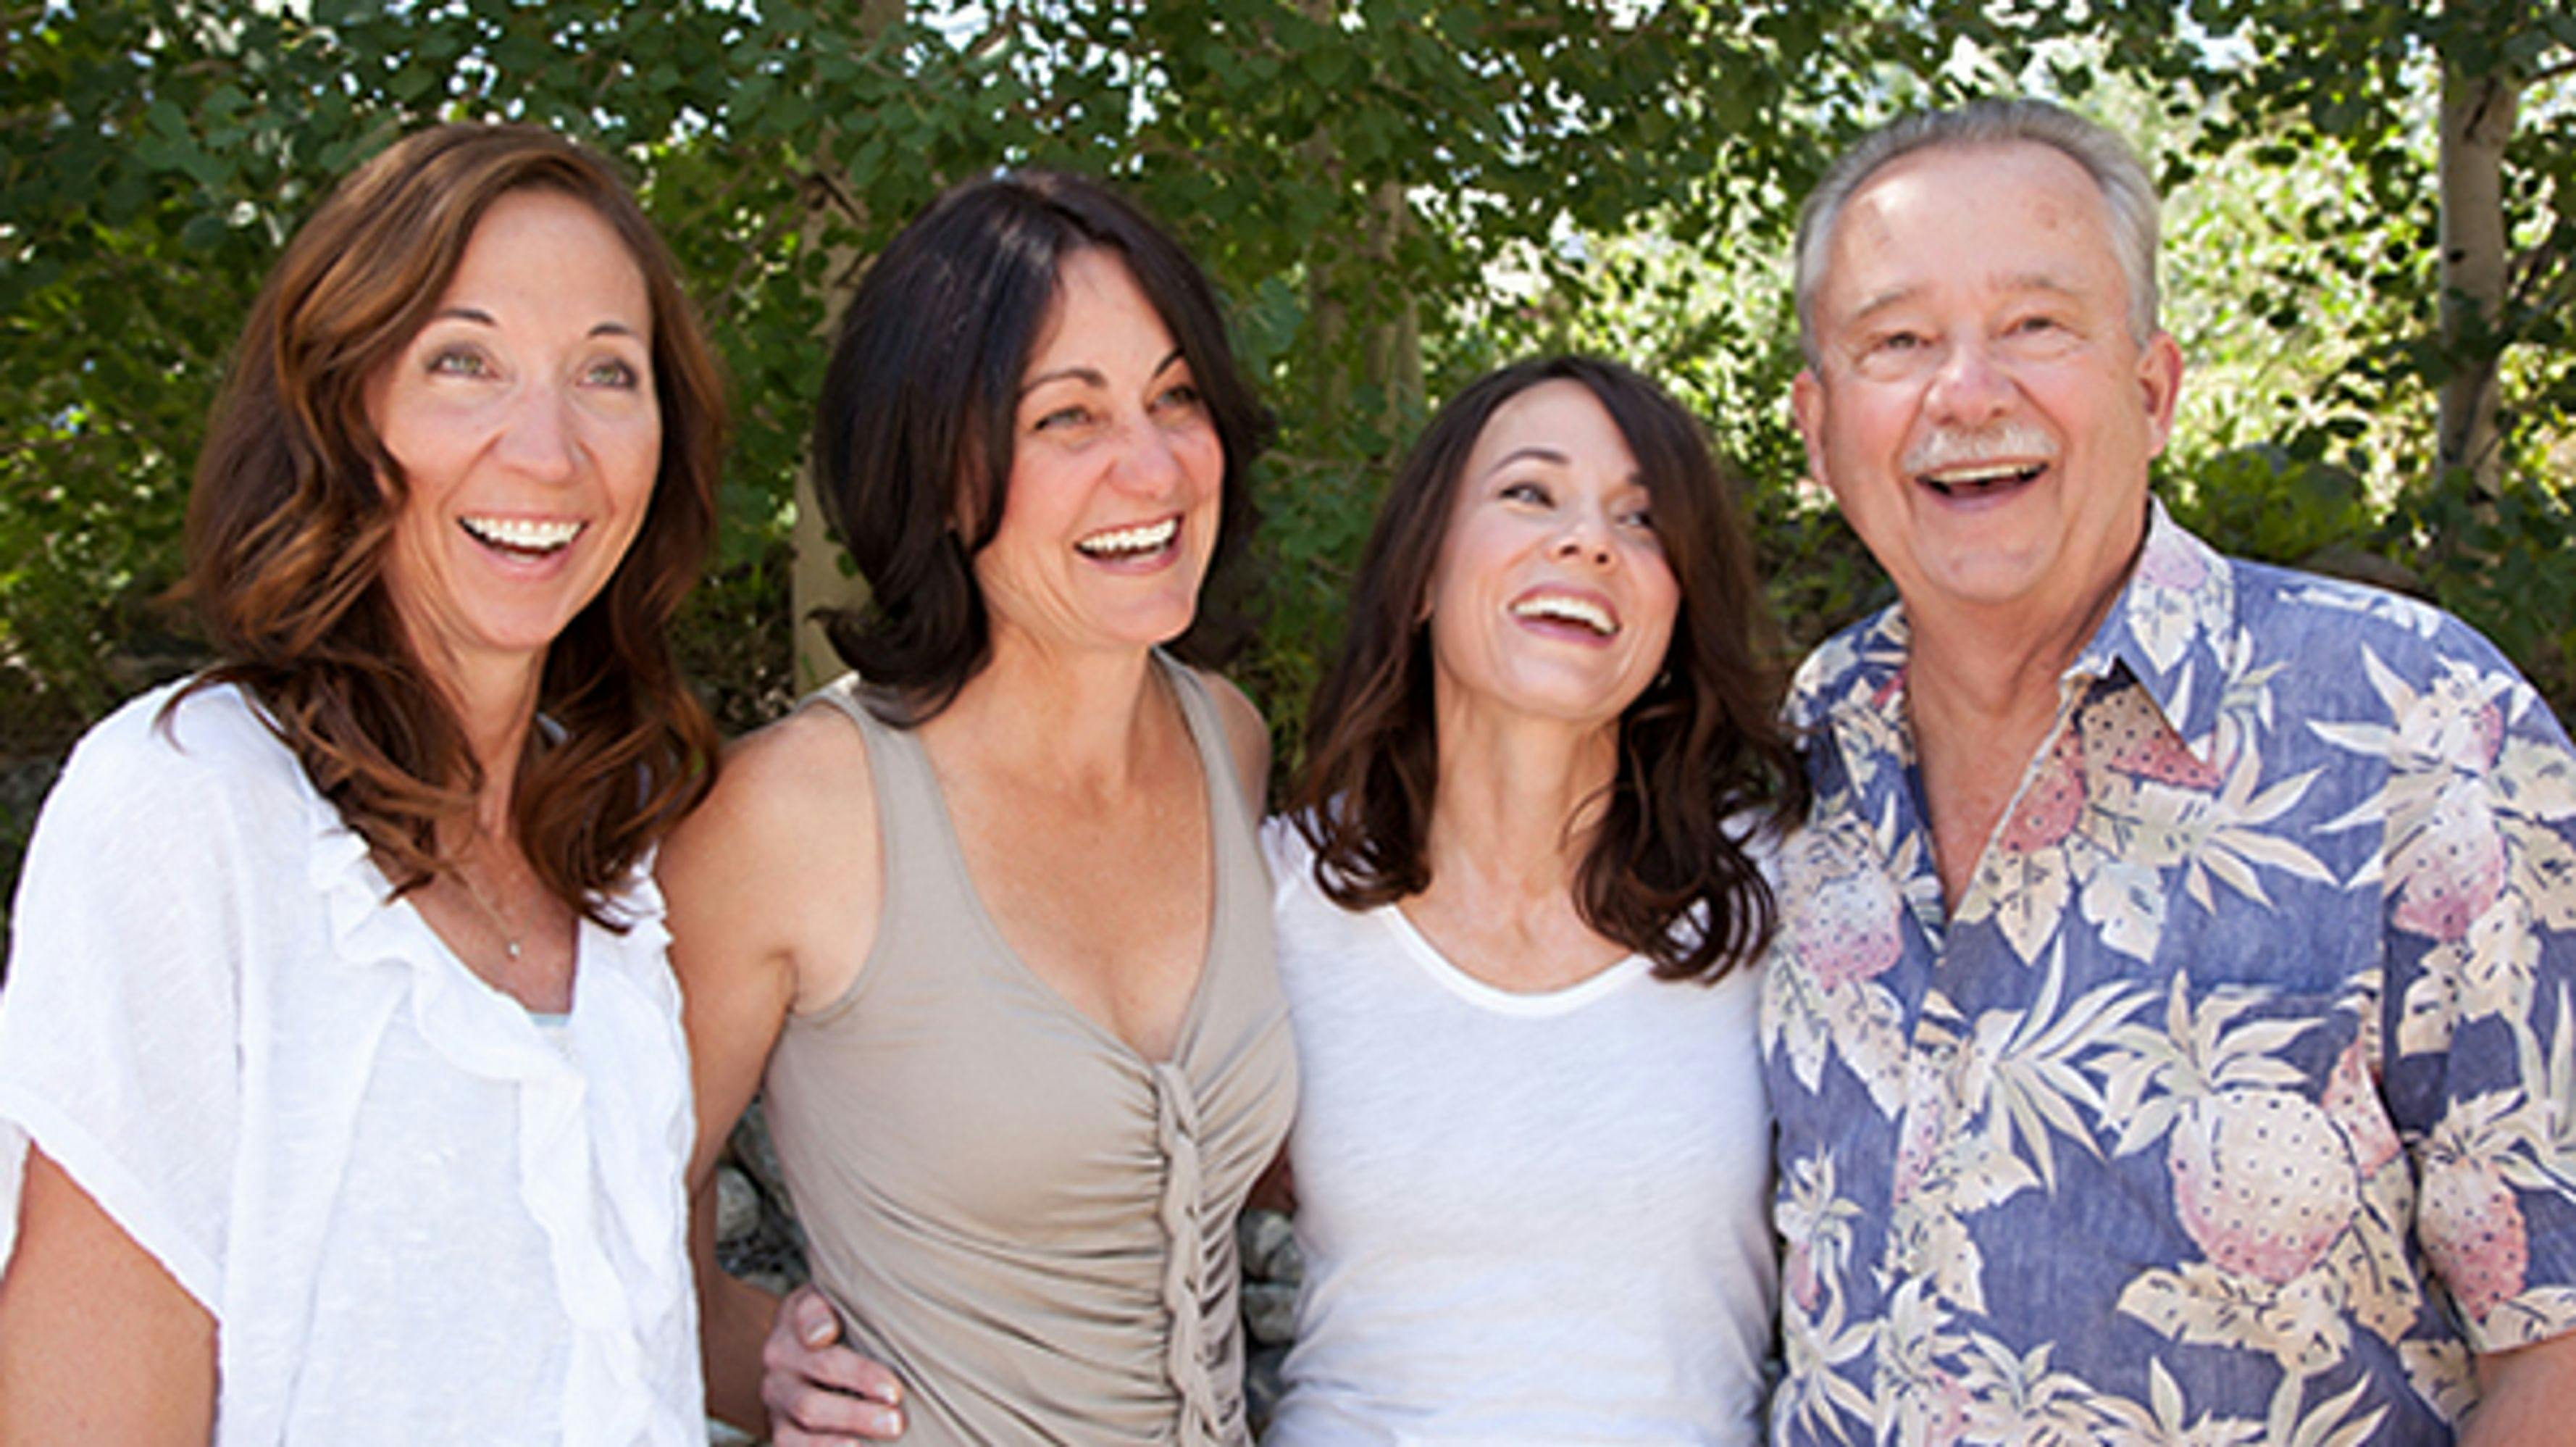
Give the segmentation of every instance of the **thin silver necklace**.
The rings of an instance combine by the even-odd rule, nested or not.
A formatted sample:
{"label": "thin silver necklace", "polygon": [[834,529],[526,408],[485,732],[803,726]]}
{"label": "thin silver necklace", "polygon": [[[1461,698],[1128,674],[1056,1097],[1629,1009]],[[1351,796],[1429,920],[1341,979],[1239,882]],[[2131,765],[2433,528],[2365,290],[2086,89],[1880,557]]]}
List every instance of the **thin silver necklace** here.
{"label": "thin silver necklace", "polygon": [[455,875],[463,884],[472,899],[483,912],[502,938],[508,958],[513,962],[520,961],[523,953],[522,942],[498,907],[487,895],[461,861],[452,867]]}

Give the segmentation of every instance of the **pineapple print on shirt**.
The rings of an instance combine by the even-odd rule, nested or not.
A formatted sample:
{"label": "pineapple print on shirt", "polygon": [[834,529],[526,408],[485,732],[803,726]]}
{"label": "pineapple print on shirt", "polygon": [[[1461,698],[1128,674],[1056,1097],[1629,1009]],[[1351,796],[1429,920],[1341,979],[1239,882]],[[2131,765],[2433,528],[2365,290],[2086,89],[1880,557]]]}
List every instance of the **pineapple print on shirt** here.
{"label": "pineapple print on shirt", "polygon": [[1895,609],[1828,641],[1803,669],[1792,715],[1807,732],[1818,814],[1781,855],[1784,924],[1766,976],[1763,1044],[1779,1131],[1785,1377],[1773,1401],[1778,1442],[2444,1441],[2474,1396],[2474,1356],[2576,1328],[2576,754],[2546,708],[2489,645],[2446,616],[2393,596],[2221,558],[2156,511],[2135,576],[2062,685],[2062,712],[1952,912],[1933,874],[1904,708],[1905,624]]}

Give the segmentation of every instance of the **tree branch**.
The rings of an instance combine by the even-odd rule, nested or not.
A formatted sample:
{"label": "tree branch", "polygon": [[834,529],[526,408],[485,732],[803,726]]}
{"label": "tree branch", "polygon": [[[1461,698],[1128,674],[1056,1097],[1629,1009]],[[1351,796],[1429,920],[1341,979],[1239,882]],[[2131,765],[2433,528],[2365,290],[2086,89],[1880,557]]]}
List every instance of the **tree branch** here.
{"label": "tree branch", "polygon": [[822,200],[845,216],[853,225],[865,226],[867,215],[862,204],[850,194],[840,177],[820,166],[809,171],[802,179],[800,189],[809,208],[817,204],[813,192],[819,192]]}

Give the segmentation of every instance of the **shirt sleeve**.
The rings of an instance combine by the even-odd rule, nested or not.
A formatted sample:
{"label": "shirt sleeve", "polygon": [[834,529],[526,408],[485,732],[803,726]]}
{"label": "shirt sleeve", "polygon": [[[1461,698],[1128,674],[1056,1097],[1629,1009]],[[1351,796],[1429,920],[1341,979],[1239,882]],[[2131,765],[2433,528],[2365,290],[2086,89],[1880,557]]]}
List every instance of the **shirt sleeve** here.
{"label": "shirt sleeve", "polygon": [[2419,1175],[2414,1224],[2430,1267],[2446,1288],[2471,1347],[2482,1352],[2527,1345],[2576,1328],[2576,751],[2547,707],[2501,658],[2482,647],[2449,656],[2397,726],[2398,782],[2391,791],[2383,887],[2396,1035],[2388,1085]]}
{"label": "shirt sleeve", "polygon": [[82,741],[39,815],[16,898],[6,989],[0,991],[0,1265],[14,1250],[27,1151],[39,1148],[219,1320],[225,1240],[238,1134],[240,973],[249,881],[218,759],[188,757],[150,725],[140,700]]}

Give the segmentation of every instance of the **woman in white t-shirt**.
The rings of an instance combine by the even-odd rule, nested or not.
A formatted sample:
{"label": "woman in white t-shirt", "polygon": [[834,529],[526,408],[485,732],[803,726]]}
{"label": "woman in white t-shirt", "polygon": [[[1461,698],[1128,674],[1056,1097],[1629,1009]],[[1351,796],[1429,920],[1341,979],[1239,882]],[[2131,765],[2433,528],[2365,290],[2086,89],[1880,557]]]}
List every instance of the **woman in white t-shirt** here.
{"label": "woman in white t-shirt", "polygon": [[190,591],[221,661],[190,681],[134,699],[81,741],[44,809],[25,865],[0,1033],[0,1442],[664,1444],[703,1441],[681,1174],[692,1134],[685,1052],[649,861],[656,839],[708,786],[714,731],[677,676],[663,633],[710,539],[723,419],[720,381],[659,240],[604,160],[537,128],[453,124],[405,138],[346,179],[291,242],[248,321],[190,496]]}
{"label": "woman in white t-shirt", "polygon": [[1694,420],[1654,385],[1616,363],[1570,356],[1523,362],[1470,384],[1433,419],[1396,480],[1362,558],[1344,646],[1311,707],[1306,762],[1289,815],[1270,824],[1280,967],[1298,1043],[1302,1090],[1290,1147],[1304,1277],[1272,1447],[1359,1443],[1750,1443],[1759,1439],[1776,1278],[1767,1214],[1770,1131],[1756,1056],[1754,962],[1775,918],[1761,869],[1764,838],[1803,810],[1803,780],[1777,720],[1777,659],[1744,525]]}

